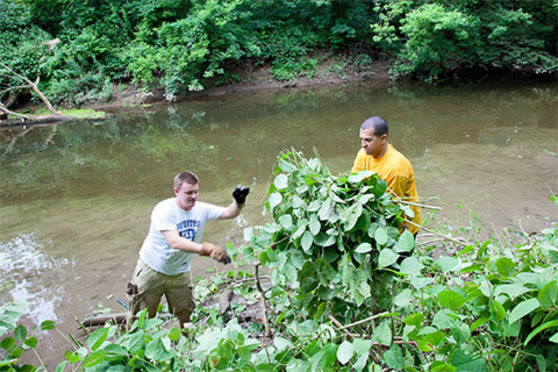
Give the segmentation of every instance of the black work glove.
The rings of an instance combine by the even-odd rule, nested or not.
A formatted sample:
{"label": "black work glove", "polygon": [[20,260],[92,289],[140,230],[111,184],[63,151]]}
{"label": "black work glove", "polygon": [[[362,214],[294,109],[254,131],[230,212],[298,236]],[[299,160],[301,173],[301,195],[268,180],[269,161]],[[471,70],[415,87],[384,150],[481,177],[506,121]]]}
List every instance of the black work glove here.
{"label": "black work glove", "polygon": [[232,195],[234,199],[238,205],[243,205],[245,202],[246,198],[250,191],[250,188],[246,186],[246,187],[239,185],[238,184],[234,190],[233,189]]}

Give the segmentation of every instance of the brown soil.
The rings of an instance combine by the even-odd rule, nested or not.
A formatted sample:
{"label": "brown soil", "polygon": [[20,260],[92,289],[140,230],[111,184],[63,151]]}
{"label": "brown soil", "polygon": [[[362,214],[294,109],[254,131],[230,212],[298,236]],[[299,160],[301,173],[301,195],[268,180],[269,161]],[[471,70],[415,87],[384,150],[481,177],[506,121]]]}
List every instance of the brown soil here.
{"label": "brown soil", "polygon": [[[376,62],[364,71],[351,66],[345,69],[341,75],[328,71],[334,61],[329,61],[320,66],[318,74],[311,78],[301,76],[293,82],[282,81],[274,79],[270,73],[270,67],[246,68],[239,68],[234,72],[238,77],[238,82],[220,85],[210,85],[200,92],[189,92],[174,98],[177,102],[197,98],[263,90],[302,88],[321,85],[336,84],[374,79],[389,80],[390,76],[384,63]],[[87,105],[91,108],[99,109],[129,105],[152,104],[164,104],[169,102],[165,97],[163,89],[155,89],[145,93],[136,86],[115,86],[113,90],[113,98],[110,102]]]}

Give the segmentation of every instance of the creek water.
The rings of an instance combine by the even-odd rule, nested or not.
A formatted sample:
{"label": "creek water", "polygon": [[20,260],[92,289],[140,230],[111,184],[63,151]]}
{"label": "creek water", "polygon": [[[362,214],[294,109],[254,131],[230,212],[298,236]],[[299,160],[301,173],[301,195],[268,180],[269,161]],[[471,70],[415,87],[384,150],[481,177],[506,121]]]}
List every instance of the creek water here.
{"label": "creek water", "polygon": [[[157,106],[113,110],[111,119],[93,122],[77,121],[54,125],[0,129],[0,305],[12,300],[30,301],[24,323],[31,327],[47,319],[56,321],[61,332],[82,336],[74,320],[103,307],[120,313],[124,310],[115,299],[126,299],[124,290],[137,260],[138,251],[148,229],[150,211],[157,202],[172,195],[172,177],[181,170],[193,170],[200,178],[200,200],[226,206],[232,201],[231,190],[239,183],[252,188],[242,215],[235,220],[209,222],[203,240],[218,244],[243,244],[243,229],[264,224],[263,207],[277,157],[284,150],[295,149],[312,158],[317,152],[335,176],[348,173],[360,145],[359,126],[368,116],[381,115],[390,123],[389,141],[409,158],[415,169],[418,191],[425,203],[442,209],[434,215],[425,210],[423,214],[430,225],[467,226],[472,215],[484,230],[508,228],[535,232],[558,222],[558,209],[548,198],[558,192],[558,103],[556,82],[507,82],[449,88],[391,85],[381,81],[353,84],[226,95]],[[39,332],[39,353],[49,369],[53,369],[70,346],[58,333]],[[193,276],[206,275],[209,268],[228,269],[206,258],[194,257]],[[29,352],[23,358],[35,363],[35,356]]]}

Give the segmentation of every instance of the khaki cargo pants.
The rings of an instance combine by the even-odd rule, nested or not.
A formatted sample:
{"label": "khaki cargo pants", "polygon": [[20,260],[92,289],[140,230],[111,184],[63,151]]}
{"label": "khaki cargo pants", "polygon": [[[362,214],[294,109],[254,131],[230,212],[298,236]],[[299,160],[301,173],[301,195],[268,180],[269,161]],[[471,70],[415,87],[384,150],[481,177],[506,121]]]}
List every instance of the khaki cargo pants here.
{"label": "khaki cargo pants", "polygon": [[185,322],[190,322],[190,316],[195,307],[195,304],[192,291],[192,283],[189,273],[184,273],[177,275],[168,275],[160,273],[154,270],[140,260],[139,259],[133,275],[132,281],[128,285],[129,318],[146,308],[148,309],[149,317],[155,317],[160,301],[164,294],[168,304],[169,310],[172,314],[179,318],[182,327]]}

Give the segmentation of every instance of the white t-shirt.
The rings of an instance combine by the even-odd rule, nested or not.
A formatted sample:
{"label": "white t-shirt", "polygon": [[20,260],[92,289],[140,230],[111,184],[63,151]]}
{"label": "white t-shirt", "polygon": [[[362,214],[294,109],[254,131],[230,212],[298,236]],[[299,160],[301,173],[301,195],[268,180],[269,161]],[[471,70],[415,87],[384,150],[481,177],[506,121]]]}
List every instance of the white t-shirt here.
{"label": "white t-shirt", "polygon": [[218,219],[225,208],[197,201],[195,205],[191,210],[187,211],[179,207],[175,198],[171,198],[159,202],[154,208],[151,215],[151,223],[149,232],[139,252],[140,258],[143,262],[155,270],[164,274],[171,275],[176,275],[190,271],[190,264],[193,254],[182,251],[171,247],[166,240],[161,231],[170,230],[178,230],[179,235],[200,244],[205,224],[209,220]]}

